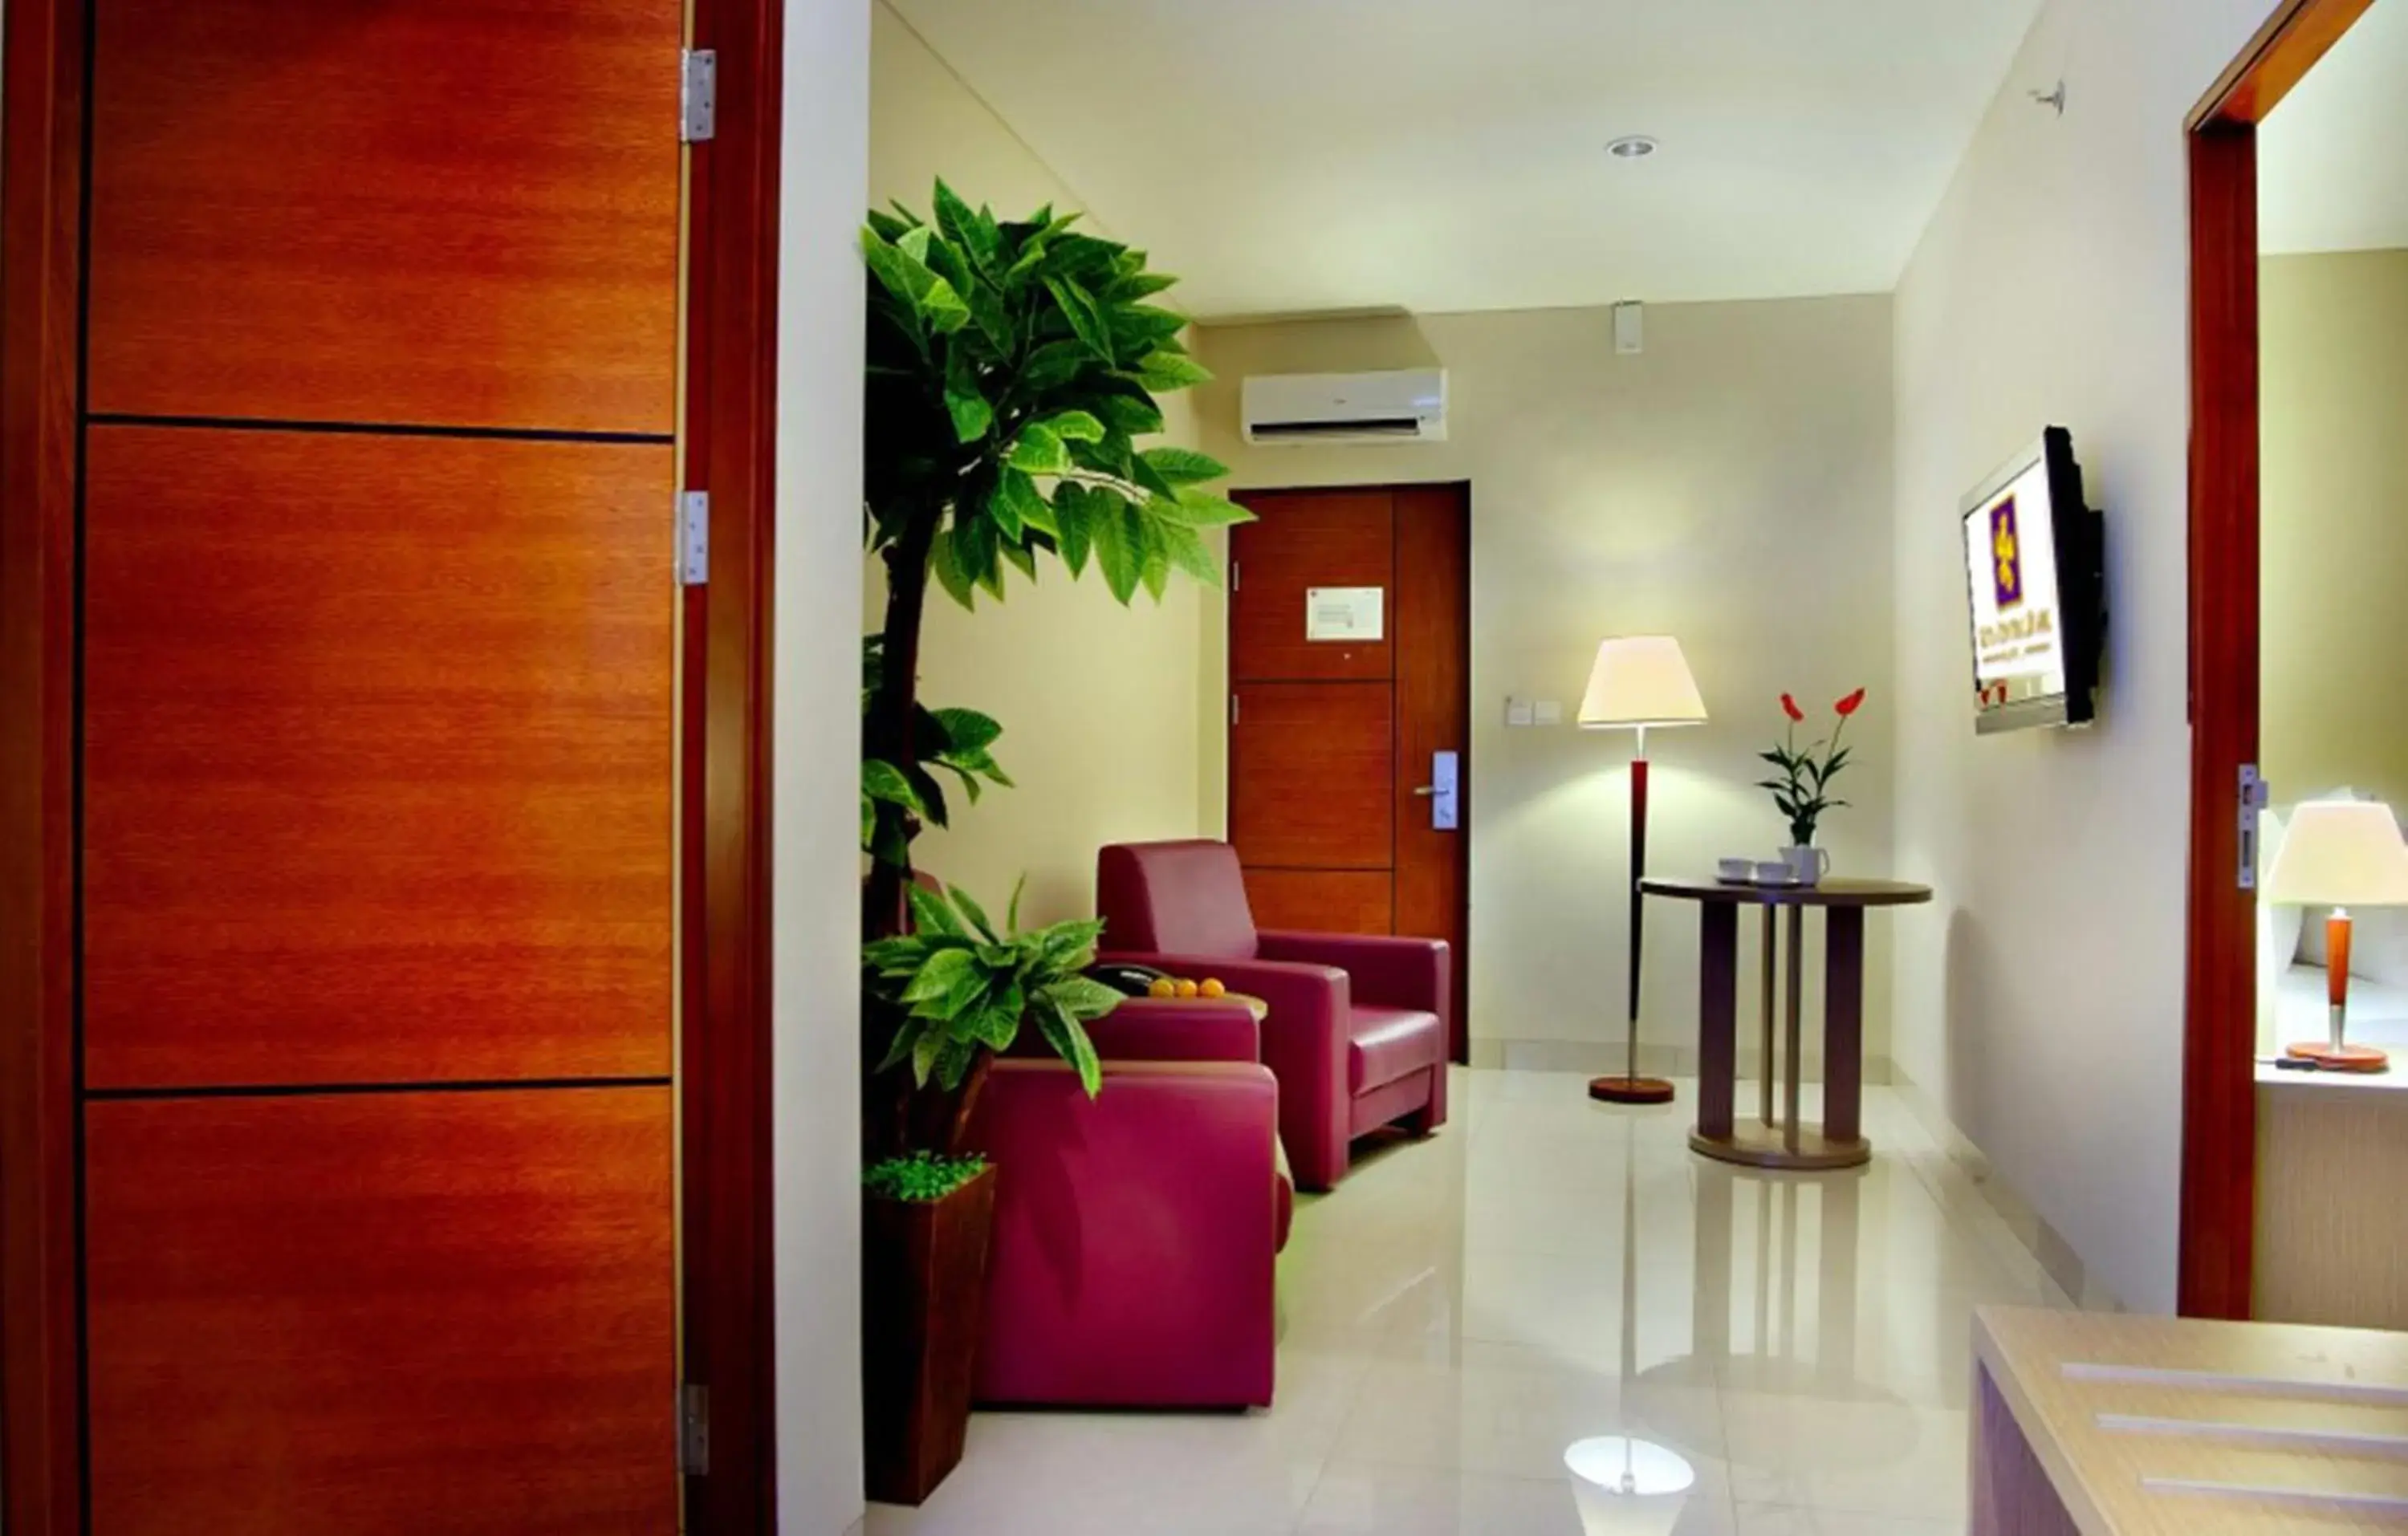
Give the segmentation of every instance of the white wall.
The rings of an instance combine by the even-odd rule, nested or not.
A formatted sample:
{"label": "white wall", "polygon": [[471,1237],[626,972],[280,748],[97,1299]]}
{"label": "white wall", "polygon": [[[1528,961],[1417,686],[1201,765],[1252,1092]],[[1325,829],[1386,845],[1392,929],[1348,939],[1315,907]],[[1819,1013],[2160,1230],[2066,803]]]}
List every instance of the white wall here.
{"label": "white wall", "polygon": [[779,1520],[785,1536],[839,1536],[862,1516],[859,1263],[857,945],[859,539],[863,277],[853,236],[867,199],[868,0],[795,0],[786,9],[780,315],[773,896],[775,932],[773,1084]]}
{"label": "white wall", "polygon": [[[934,705],[976,708],[999,719],[1007,732],[995,750],[1018,787],[991,791],[976,808],[954,797],[953,828],[929,831],[915,847],[919,863],[999,911],[1022,873],[1029,879],[1024,923],[1043,923],[1092,912],[1095,850],[1104,843],[1197,834],[1198,588],[1179,577],[1159,605],[1141,594],[1130,609],[1117,605],[1095,570],[1075,583],[1059,564],[1045,564],[1034,587],[1009,571],[1008,600],[966,611],[939,590],[931,590],[924,630],[923,696]],[[989,109],[882,0],[873,7],[870,161],[872,195],[927,212],[933,180],[940,175],[972,204],[990,203],[1003,218],[1022,217],[1049,201],[1058,208],[1084,208],[1083,201]],[[1195,440],[1187,395],[1163,397],[1169,441]],[[865,580],[870,624],[880,622],[883,573],[873,561]],[[1109,221],[1088,210],[1088,227],[1114,238]]]}
{"label": "white wall", "polygon": [[[2177,1256],[2187,821],[2186,629],[2187,231],[2183,119],[2269,12],[2271,0],[2055,0],[2043,10],[1919,247],[1897,294],[1897,849],[1901,869],[1939,886],[1940,904],[1898,919],[1896,1057],[2068,1243],[2088,1275],[2128,1306],[2172,1310]],[[1957,502],[1984,475],[2051,423],[2070,427],[2109,532],[2110,678],[2101,725],[2094,731],[1974,739]],[[2062,118],[2025,95],[2063,77],[2070,103]]]}
{"label": "white wall", "polygon": [[[1709,725],[1654,735],[1650,860],[1658,872],[1710,870],[1717,855],[1752,850],[1768,858],[1786,838],[1754,754],[1781,736],[1780,693],[1792,691],[1818,711],[1860,683],[1874,696],[1851,732],[1860,748],[1823,836],[1842,871],[1885,870],[1890,834],[1890,306],[1879,297],[1649,307],[1643,355],[1615,355],[1609,309],[1588,309],[1206,328],[1202,356],[1221,378],[1199,395],[1205,450],[1236,467],[1236,483],[1259,487],[1467,480],[1472,484],[1471,1018],[1476,1060],[1604,1066],[1624,1037],[1629,735],[1504,727],[1507,695],[1555,699],[1572,715],[1598,640],[1615,633],[1670,632],[1681,639],[1714,719]],[[1248,448],[1240,438],[1237,397],[1242,375],[1416,366],[1437,362],[1450,372],[1450,437],[1444,444]],[[1697,930],[1695,910],[1662,901],[1650,907],[1643,1043],[1665,1049],[1695,1046]],[[1869,1051],[1885,1052],[1886,955],[1877,947],[1868,1007]],[[1208,615],[1207,696],[1225,696],[1222,603]],[[1218,804],[1226,729],[1215,708],[1207,738],[1210,797]]]}

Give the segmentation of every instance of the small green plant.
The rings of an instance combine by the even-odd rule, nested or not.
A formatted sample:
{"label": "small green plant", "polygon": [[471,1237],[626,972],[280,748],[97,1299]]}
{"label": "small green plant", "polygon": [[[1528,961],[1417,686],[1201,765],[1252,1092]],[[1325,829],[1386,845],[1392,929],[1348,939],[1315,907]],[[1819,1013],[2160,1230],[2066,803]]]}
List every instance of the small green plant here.
{"label": "small green plant", "polygon": [[865,1170],[863,1176],[864,1188],[873,1196],[908,1202],[935,1203],[968,1184],[985,1170],[988,1161],[982,1155],[947,1156],[923,1151],[879,1160]]}
{"label": "small green plant", "polygon": [[1033,1021],[1051,1048],[1074,1068],[1090,1098],[1101,1089],[1100,1062],[1084,1025],[1115,1010],[1124,995],[1082,974],[1094,961],[1100,921],[1068,921],[1025,933],[1017,926],[1021,891],[1016,888],[1004,925],[998,929],[975,899],[956,888],[938,895],[915,885],[908,893],[915,932],[865,945],[866,991],[882,1016],[894,1021],[892,1037],[875,1071],[883,1074],[908,1066],[913,1087],[943,1107],[941,1130],[905,1141],[954,1151],[993,1056],[1012,1047],[1025,1025]]}

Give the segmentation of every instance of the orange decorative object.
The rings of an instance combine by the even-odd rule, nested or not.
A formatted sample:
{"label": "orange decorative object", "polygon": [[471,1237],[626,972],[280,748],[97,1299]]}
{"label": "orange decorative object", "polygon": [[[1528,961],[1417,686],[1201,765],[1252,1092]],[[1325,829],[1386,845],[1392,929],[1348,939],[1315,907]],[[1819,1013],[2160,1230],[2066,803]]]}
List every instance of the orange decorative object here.
{"label": "orange decorative object", "polygon": [[2350,972],[2352,921],[2345,912],[2336,910],[2327,921],[2329,1003],[2334,1024],[2332,1041],[2291,1044],[2286,1053],[2293,1058],[2312,1061],[2324,1070],[2375,1073],[2387,1070],[2387,1054],[2370,1045],[2343,1043],[2343,1024],[2346,1016],[2347,985]]}

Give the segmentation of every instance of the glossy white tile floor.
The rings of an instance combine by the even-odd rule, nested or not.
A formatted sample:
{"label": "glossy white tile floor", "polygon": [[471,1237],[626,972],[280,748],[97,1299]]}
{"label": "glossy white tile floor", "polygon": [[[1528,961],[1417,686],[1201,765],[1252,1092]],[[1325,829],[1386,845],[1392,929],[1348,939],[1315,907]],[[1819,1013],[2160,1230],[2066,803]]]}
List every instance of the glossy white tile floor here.
{"label": "glossy white tile floor", "polygon": [[[1304,1202],[1281,1275],[1284,1327],[1276,1406],[1247,1415],[980,1414],[963,1466],[921,1511],[873,1507],[869,1536],[1590,1536],[1628,1529],[1694,1536],[1934,1536],[1963,1530],[1971,1310],[1985,1300],[2064,1304],[2056,1289],[1887,1090],[1868,1089],[1865,1120],[1879,1153],[1870,1169],[1836,1175],[1762,1175],[1698,1158],[1685,1146],[1695,1085],[1670,1109],[1630,1111],[1592,1104],[1574,1075],[1478,1070],[1458,1076],[1454,1123],[1434,1139],[1376,1152],[1333,1195]],[[1612,1524],[1612,1510],[1584,1513],[1564,1454],[1576,1441],[1627,1436],[1672,1449],[1696,1470],[1685,1501],[1652,1524]]]}

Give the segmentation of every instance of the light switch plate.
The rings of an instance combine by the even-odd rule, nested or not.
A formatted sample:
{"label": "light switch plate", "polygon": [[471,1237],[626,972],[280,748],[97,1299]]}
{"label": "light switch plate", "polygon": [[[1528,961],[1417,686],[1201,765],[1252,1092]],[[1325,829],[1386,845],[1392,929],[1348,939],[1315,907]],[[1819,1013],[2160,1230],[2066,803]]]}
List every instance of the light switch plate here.
{"label": "light switch plate", "polygon": [[1516,697],[1508,697],[1505,723],[1509,727],[1525,727],[1534,725],[1534,709],[1530,700]]}
{"label": "light switch plate", "polygon": [[1562,724],[1562,706],[1559,700],[1540,700],[1535,703],[1535,725],[1541,726],[1556,726]]}

